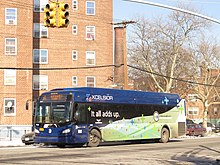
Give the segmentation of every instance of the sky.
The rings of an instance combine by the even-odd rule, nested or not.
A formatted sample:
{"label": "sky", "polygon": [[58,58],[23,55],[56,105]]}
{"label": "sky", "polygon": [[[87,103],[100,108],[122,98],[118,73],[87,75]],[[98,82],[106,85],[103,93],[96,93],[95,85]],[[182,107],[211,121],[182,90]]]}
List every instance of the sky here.
{"label": "sky", "polygon": [[[172,11],[168,9],[163,8],[149,5],[131,2],[124,0],[113,0],[113,14],[114,22],[128,21],[135,17],[135,15],[143,15],[147,18],[154,18],[158,16],[164,15],[168,15]],[[175,7],[178,3],[185,3],[190,5],[198,11],[199,11],[199,15],[200,14],[216,19],[220,21],[220,0],[147,0],[148,2],[152,2]],[[214,23],[212,23],[213,27],[210,30],[210,34],[216,37],[220,42],[220,24]]]}

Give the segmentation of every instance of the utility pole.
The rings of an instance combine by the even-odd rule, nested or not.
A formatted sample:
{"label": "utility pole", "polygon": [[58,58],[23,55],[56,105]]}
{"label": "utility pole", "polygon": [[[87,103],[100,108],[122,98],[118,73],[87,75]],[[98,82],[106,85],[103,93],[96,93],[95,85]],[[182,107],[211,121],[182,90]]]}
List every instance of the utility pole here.
{"label": "utility pole", "polygon": [[113,25],[122,25],[123,29],[123,60],[124,66],[123,64],[124,79],[123,77],[124,81],[124,88],[122,89],[128,89],[128,73],[127,58],[127,51],[126,36],[126,28],[128,24],[136,23],[133,21],[122,21],[124,22],[117,23],[113,23]]}

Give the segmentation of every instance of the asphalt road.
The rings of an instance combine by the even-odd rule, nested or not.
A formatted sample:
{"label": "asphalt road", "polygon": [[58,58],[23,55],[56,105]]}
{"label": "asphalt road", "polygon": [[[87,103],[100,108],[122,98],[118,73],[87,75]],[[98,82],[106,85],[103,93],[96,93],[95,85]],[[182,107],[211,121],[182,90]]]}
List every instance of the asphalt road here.
{"label": "asphalt road", "polygon": [[42,164],[43,165],[66,165],[64,164],[71,165],[71,164],[78,165],[146,165],[188,165],[188,164],[192,165],[196,164],[203,165],[220,165],[220,161],[217,160],[220,159],[220,137],[211,137],[207,138],[206,137],[202,138],[180,139],[175,139],[165,144],[161,143],[157,143],[150,141],[134,143],[106,143],[96,148],[82,147],[67,146],[66,148],[58,148],[55,146],[34,146],[16,147],[0,148],[0,164],[9,165],[25,164],[36,165]]}

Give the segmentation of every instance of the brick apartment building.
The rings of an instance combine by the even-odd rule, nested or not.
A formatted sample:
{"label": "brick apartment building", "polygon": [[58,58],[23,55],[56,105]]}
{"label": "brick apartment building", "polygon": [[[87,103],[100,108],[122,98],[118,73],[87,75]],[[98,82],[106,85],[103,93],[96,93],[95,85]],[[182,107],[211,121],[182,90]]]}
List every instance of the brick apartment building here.
{"label": "brick apartment building", "polygon": [[[202,101],[197,98],[198,96],[199,95],[195,92],[191,91],[187,96],[187,117],[197,123],[202,122],[203,120],[204,107]],[[219,96],[220,90],[219,92],[219,87],[215,88],[215,89],[211,87],[207,87],[207,88],[209,91],[209,98],[208,96],[209,104],[212,103],[214,103],[208,107],[208,112],[207,116],[208,120],[207,122],[211,123],[217,126],[220,126],[220,106],[219,102],[220,102]],[[217,86],[219,86],[220,82],[218,79],[219,73],[220,75],[220,70],[218,69],[210,69],[209,79],[217,80],[214,85]],[[201,91],[205,90],[203,89],[205,88],[201,88]],[[218,91],[218,95],[217,93]]]}
{"label": "brick apartment building", "polygon": [[[123,64],[124,47],[124,29],[121,27],[115,28],[113,33],[112,18],[113,7],[112,0],[104,0],[100,1],[94,0],[66,0],[62,2],[69,4],[69,17],[70,23],[67,28],[48,28],[43,26],[44,18],[43,7],[50,1],[44,0],[29,0],[22,2],[18,0],[5,0],[0,3],[0,30],[0,84],[0,139],[5,136],[9,137],[13,129],[13,137],[20,136],[26,131],[30,131],[32,122],[32,113],[34,102],[41,93],[55,88],[62,87],[88,86],[95,87],[108,87],[123,88],[124,78],[124,67],[102,67],[115,64],[118,65]],[[197,101],[191,100],[187,107],[187,116],[198,121],[202,118],[202,105]],[[220,115],[218,112],[219,106],[212,106],[209,115],[213,122],[219,122],[216,117]],[[29,110],[25,110],[25,105],[28,100],[29,106]],[[132,89],[133,85],[129,83],[127,88]]]}
{"label": "brick apartment building", "polygon": [[[196,98],[196,94],[188,94],[187,98],[188,98],[186,105],[187,113],[187,118],[192,120],[196,123],[198,123],[203,122],[203,118],[204,108],[203,104],[200,100]],[[214,124],[214,125],[219,127],[220,125],[220,104],[216,104],[218,105],[212,105],[208,108],[207,121],[208,122]]]}
{"label": "brick apartment building", "polygon": [[[112,81],[108,78],[113,76],[113,67],[99,67],[113,64],[113,36],[112,15],[113,11],[112,0],[104,0],[100,1],[94,0],[66,0],[61,1],[69,5],[69,17],[70,23],[67,28],[48,28],[43,26],[44,18],[44,14],[43,9],[47,3],[52,3],[46,0],[28,0],[22,2],[18,0],[5,0],[0,3],[0,27],[1,31],[0,44],[0,84],[0,107],[0,137],[12,130],[19,130],[12,136],[17,136],[24,133],[24,130],[31,130],[33,103],[41,93],[59,87],[71,87],[80,86],[103,87],[111,87]],[[25,105],[28,100],[29,106],[29,110],[25,111]]]}

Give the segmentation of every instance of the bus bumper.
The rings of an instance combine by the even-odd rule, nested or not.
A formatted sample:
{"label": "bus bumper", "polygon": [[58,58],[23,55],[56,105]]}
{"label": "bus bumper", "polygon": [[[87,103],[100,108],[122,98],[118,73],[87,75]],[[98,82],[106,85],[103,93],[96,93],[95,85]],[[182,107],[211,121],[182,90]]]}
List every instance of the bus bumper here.
{"label": "bus bumper", "polygon": [[34,139],[34,143],[40,143],[55,144],[61,143],[68,144],[75,144],[75,142],[73,138],[68,136],[56,137],[44,137],[40,136],[42,137],[35,136]]}

